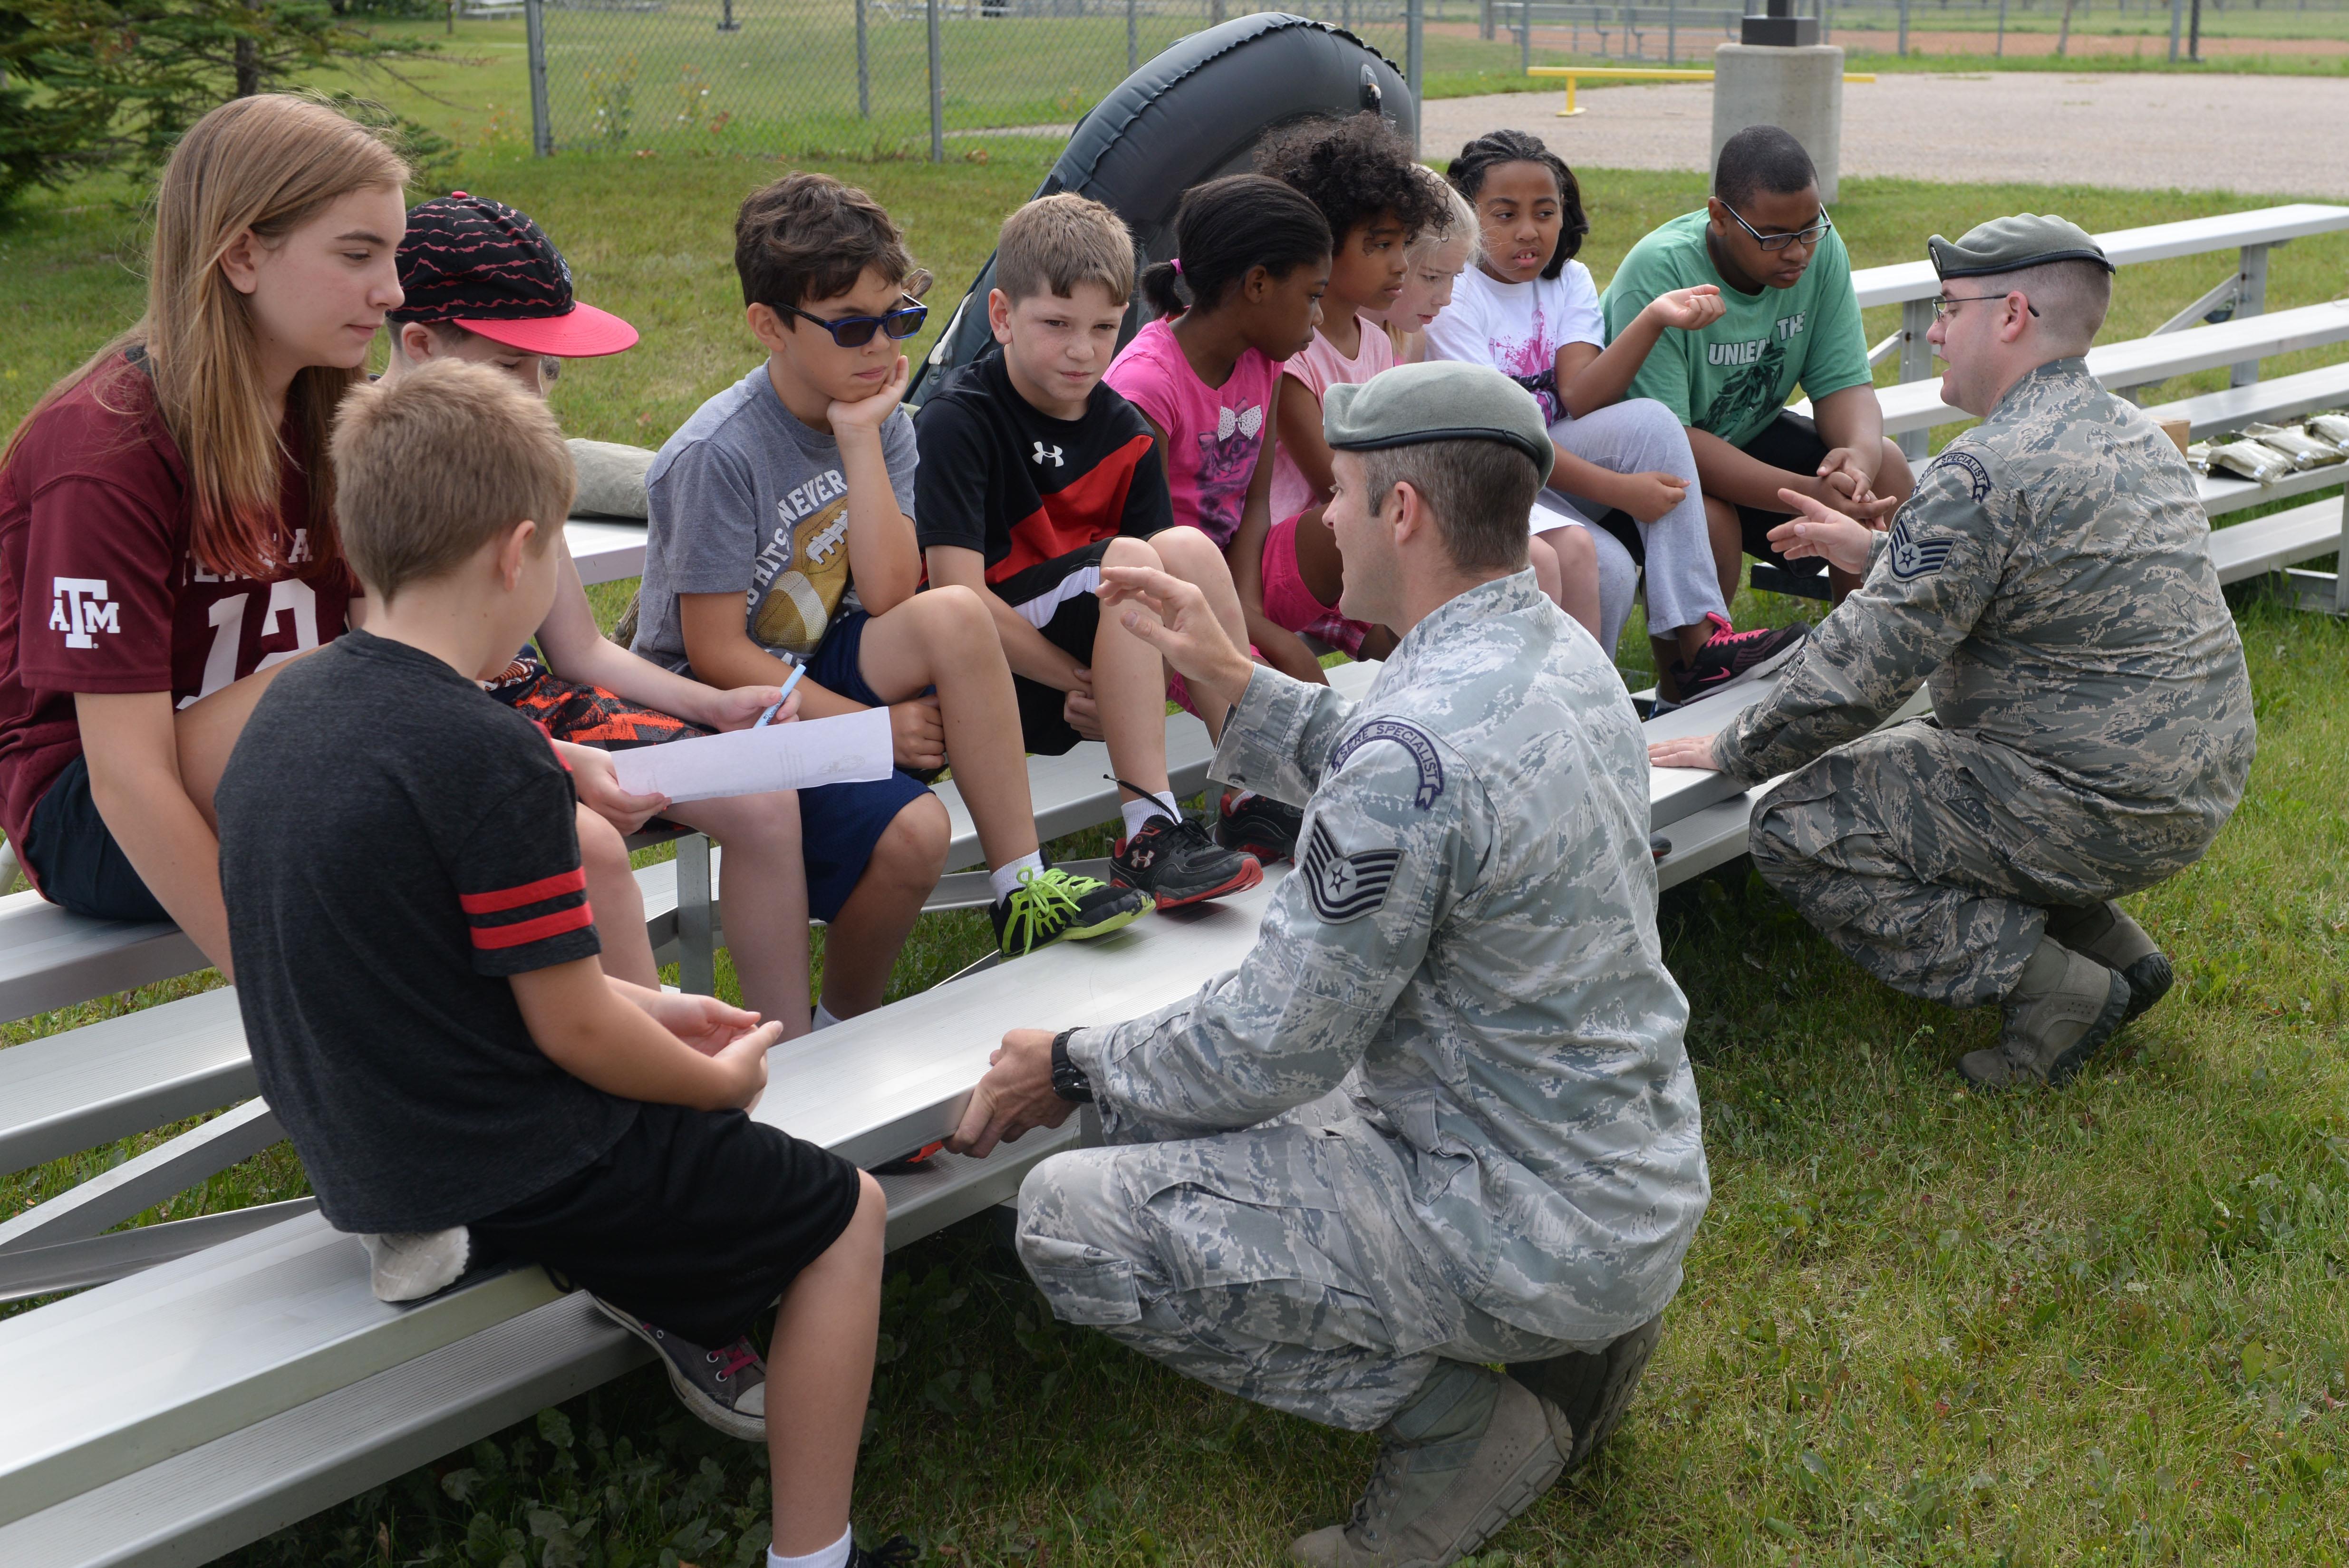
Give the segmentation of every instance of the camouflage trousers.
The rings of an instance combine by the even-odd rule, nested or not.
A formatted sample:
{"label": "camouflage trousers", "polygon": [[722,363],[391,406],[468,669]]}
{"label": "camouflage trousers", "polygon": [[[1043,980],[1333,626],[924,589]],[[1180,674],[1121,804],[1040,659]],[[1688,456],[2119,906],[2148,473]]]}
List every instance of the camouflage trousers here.
{"label": "camouflage trousers", "polygon": [[2009,993],[2043,935],[2050,909],[2085,907],[2154,885],[2199,859],[2209,842],[2209,829],[2179,814],[2150,813],[2135,827],[2093,814],[2016,761],[2015,754],[1919,719],[1847,743],[1792,774],[1761,799],[1754,814],[1749,845],[1758,872],[1835,945],[1877,978],[1899,991],[1960,1008],[1988,1004]]}
{"label": "camouflage trousers", "polygon": [[1543,1359],[1602,1346],[1557,1341],[1496,1321],[1445,1287],[1423,1261],[1434,1242],[1415,1242],[1400,1164],[1369,1123],[1343,1115],[1314,1126],[1288,1118],[1202,1139],[1071,1151],[1042,1162],[1026,1178],[1019,1199],[1019,1252],[1061,1320],[1092,1326],[1185,1375],[1240,1397],[1330,1426],[1364,1432],[1382,1425],[1445,1360],[1484,1363]]}

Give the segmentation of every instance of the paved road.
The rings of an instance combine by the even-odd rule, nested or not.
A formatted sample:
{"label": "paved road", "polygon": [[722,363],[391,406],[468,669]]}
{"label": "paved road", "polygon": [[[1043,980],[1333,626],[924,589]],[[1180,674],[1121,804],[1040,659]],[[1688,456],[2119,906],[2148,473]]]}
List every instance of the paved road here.
{"label": "paved road", "polygon": [[[2017,72],[1984,76],[1891,75],[1846,87],[1843,173],[1941,181],[2081,183],[2137,189],[2227,190],[2244,193],[2349,199],[2349,81],[2284,76],[2064,75]],[[1436,100],[1426,105],[1423,148],[1436,161],[1475,134],[1507,124],[1538,134],[1572,163],[1595,167],[1702,170],[1709,163],[1712,86],[1699,83],[1582,88],[1577,99],[1588,111],[1572,120],[1556,118],[1563,95],[1503,95]]]}

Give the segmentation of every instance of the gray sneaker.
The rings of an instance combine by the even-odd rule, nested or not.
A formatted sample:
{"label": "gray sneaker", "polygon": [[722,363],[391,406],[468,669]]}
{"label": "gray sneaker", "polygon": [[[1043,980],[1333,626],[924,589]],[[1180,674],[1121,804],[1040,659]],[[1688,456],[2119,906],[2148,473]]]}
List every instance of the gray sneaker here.
{"label": "gray sneaker", "polygon": [[[1984,1089],[2001,1089],[2034,1082],[2059,1088],[2069,1081],[2123,1023],[2130,1000],[2130,984],[2121,974],[2089,958],[2064,949],[2051,939],[2044,939],[2026,971],[2026,979],[2002,1002],[2004,1023],[1996,1045],[1965,1054],[1958,1069],[1970,1085]],[[2030,979],[2033,970],[2043,970],[2048,978]]]}
{"label": "gray sneaker", "polygon": [[1372,1476],[1348,1524],[1316,1531],[1291,1544],[1292,1559],[1317,1568],[1440,1568],[1467,1555],[1533,1504],[1563,1472],[1573,1433],[1561,1413],[1513,1379],[1481,1366],[1444,1361],[1426,1386],[1381,1430],[1382,1443]]}
{"label": "gray sneaker", "polygon": [[598,1310],[657,1351],[673,1388],[686,1407],[707,1424],[730,1436],[749,1441],[764,1442],[764,1363],[746,1337],[723,1349],[712,1349],[689,1343],[607,1301],[590,1295]]}
{"label": "gray sneaker", "polygon": [[2051,909],[2045,933],[2064,947],[2119,972],[2130,986],[2131,999],[2122,1023],[2133,1021],[2160,1000],[2174,984],[2174,971],[2168,958],[2117,904],[2108,900],[2084,909]]}

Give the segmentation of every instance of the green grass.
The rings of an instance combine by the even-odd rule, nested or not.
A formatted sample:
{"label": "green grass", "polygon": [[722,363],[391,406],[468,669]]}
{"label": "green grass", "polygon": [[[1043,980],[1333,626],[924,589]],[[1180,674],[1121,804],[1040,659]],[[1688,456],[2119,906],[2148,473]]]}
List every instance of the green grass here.
{"label": "green grass", "polygon": [[[2068,1094],[1991,1103],[1958,1094],[1947,1067],[1995,1025],[1909,1002],[1868,983],[1744,874],[1675,891],[1662,911],[1670,963],[1689,994],[1716,1192],[1663,1348],[1630,1423],[1602,1461],[1501,1539],[1486,1563],[1819,1564],[2325,1563],[2349,1556],[2344,1269],[2349,1267],[2349,1022],[2340,984],[2349,919],[2349,628],[2242,599],[2263,743],[2245,806],[2203,866],[2134,902],[2179,962],[2179,990]],[[895,1264],[858,1514],[871,1529],[912,1531],[951,1562],[1105,1564],[1271,1562],[1292,1533],[1343,1514],[1369,1446],[1203,1391],[1090,1334],[1054,1325],[980,1220],[910,1249]],[[682,1418],[657,1377],[639,1373],[236,1554],[243,1563],[729,1563],[751,1561],[763,1536],[762,1459]],[[511,137],[480,132],[492,94],[450,66],[433,112],[468,139],[455,182],[533,211],[570,254],[583,296],[636,320],[647,341],[630,355],[570,366],[554,404],[573,432],[654,443],[752,360],[729,262],[732,207],[783,163],[742,151],[532,161]],[[35,202],[0,237],[0,417],[8,420],[139,307],[137,192],[90,187]],[[1859,265],[1914,258],[1923,235],[2014,210],[2059,211],[2096,230],[2255,205],[2214,195],[1852,181],[1836,213]],[[999,140],[986,163],[831,162],[900,214],[947,306],[988,250],[995,222],[1041,177],[1050,148]],[[1586,171],[1600,278],[1641,231],[1699,199],[1696,176]],[[2141,334],[2224,271],[2215,255],[2127,270],[2109,333]],[[140,1221],[299,1196],[301,1167],[282,1145]],[[894,995],[930,985],[984,950],[978,919],[926,919],[896,969]],[[2275,252],[2270,305],[2301,305],[2341,293],[2349,241],[2328,237]],[[0,1180],[0,1215],[60,1191],[160,1139],[158,1133]],[[217,984],[202,974],[0,1029],[11,1044]],[[1739,617],[1816,615],[1815,606],[1745,595]],[[2216,371],[2159,389],[2164,397],[2220,385]],[[607,624],[627,585],[596,590]],[[2271,361],[2274,374],[2333,356]]]}

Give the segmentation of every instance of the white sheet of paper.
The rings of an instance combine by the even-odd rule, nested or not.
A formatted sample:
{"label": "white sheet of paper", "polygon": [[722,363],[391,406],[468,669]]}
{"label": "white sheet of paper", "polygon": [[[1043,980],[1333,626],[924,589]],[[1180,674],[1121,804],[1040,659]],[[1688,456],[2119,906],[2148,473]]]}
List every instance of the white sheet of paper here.
{"label": "white sheet of paper", "polygon": [[664,796],[674,803],[887,778],[893,767],[893,741],[887,709],[872,709],[858,713],[780,724],[616,752],[611,756],[619,784],[634,794]]}
{"label": "white sheet of paper", "polygon": [[1529,535],[1537,535],[1562,527],[1579,524],[1587,528],[1592,525],[1575,510],[1551,493],[1546,492],[1537,497],[1529,517]]}

